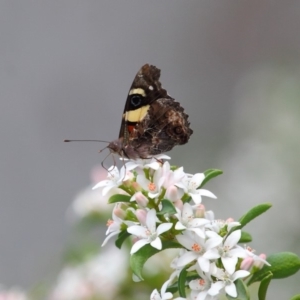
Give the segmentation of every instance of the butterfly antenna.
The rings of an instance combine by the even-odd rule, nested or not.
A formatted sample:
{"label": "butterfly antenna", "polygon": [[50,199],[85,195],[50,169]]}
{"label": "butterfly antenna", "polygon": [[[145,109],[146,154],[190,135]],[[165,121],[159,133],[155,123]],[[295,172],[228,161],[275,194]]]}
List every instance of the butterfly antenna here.
{"label": "butterfly antenna", "polygon": [[73,140],[65,139],[64,142],[99,142],[110,143],[110,142],[102,140]]}

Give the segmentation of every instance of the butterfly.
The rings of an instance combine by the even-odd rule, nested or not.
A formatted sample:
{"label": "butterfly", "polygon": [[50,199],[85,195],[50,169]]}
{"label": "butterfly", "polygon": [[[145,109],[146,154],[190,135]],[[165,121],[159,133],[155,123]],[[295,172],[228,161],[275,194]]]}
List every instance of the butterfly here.
{"label": "butterfly", "polygon": [[[162,86],[159,80],[161,70],[152,65],[146,64],[137,72],[128,94],[122,118],[121,126],[118,139],[108,143],[108,146],[101,150],[108,148],[111,153],[115,153],[124,158],[135,160],[138,159],[146,159],[171,150],[175,146],[187,143],[193,131],[189,126],[188,116],[184,111],[179,102],[172,98]],[[65,142],[78,141],[89,141],[104,142],[99,140],[65,140]]]}
{"label": "butterfly", "polygon": [[122,118],[121,126],[119,134],[119,138],[109,143],[107,147],[112,152],[129,159],[145,159],[169,151],[175,146],[187,143],[193,131],[189,126],[188,116],[184,111],[180,104],[173,99],[162,86],[159,80],[161,71],[153,65],[145,64],[137,73],[131,86],[128,94]]}

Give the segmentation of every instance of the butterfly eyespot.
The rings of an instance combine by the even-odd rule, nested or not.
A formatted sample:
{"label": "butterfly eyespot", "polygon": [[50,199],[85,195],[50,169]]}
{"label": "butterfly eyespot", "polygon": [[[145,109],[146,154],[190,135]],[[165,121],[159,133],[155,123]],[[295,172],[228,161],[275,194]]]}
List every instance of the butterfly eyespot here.
{"label": "butterfly eyespot", "polygon": [[131,98],[131,104],[135,107],[139,106],[142,102],[142,100],[141,96],[137,95],[133,95]]}

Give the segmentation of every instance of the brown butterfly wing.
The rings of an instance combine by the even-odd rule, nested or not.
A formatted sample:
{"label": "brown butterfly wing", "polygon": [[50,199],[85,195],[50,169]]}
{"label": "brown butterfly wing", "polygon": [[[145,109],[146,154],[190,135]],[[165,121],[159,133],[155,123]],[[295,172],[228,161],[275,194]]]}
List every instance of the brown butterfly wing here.
{"label": "brown butterfly wing", "polygon": [[154,66],[146,64],[140,69],[135,78],[129,91],[122,118],[122,122],[118,140],[111,142],[108,147],[113,152],[131,159],[146,158],[169,151],[176,145],[181,145],[187,143],[193,131],[189,128],[188,115],[184,113],[184,109],[172,98],[168,95],[166,90],[162,88],[160,81],[160,70]]}

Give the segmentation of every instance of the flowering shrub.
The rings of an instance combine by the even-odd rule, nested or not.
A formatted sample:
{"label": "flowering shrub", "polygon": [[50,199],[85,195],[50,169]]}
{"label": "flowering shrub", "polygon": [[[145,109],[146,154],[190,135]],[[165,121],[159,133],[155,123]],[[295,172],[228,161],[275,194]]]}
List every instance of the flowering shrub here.
{"label": "flowering shrub", "polygon": [[[119,249],[128,237],[133,236],[130,263],[135,281],[142,280],[142,270],[145,263],[151,256],[165,249],[178,248],[178,255],[171,263],[172,273],[159,291],[155,289],[150,296],[150,300],[169,299],[218,299],[225,294],[228,299],[249,299],[248,286],[255,282],[260,282],[259,299],[265,299],[268,286],[271,279],[287,277],[297,272],[300,267],[300,260],[294,253],[280,253],[266,258],[265,254],[255,255],[253,250],[245,245],[239,245],[252,241],[251,235],[241,230],[246,224],[270,208],[271,204],[264,204],[254,207],[237,222],[231,219],[223,220],[215,220],[213,211],[207,211],[202,203],[202,197],[217,198],[213,193],[202,188],[208,181],[223,173],[219,170],[210,170],[193,175],[185,173],[182,167],[170,166],[169,162],[161,160],[168,158],[164,155],[151,160],[135,161],[129,161],[119,170],[114,166],[108,169],[107,179],[99,182],[93,189],[99,189],[102,196],[115,205],[112,215],[112,219],[107,222],[107,236],[102,245],[105,245],[110,238],[117,236],[115,244]],[[180,296],[173,298],[176,293]]]}

